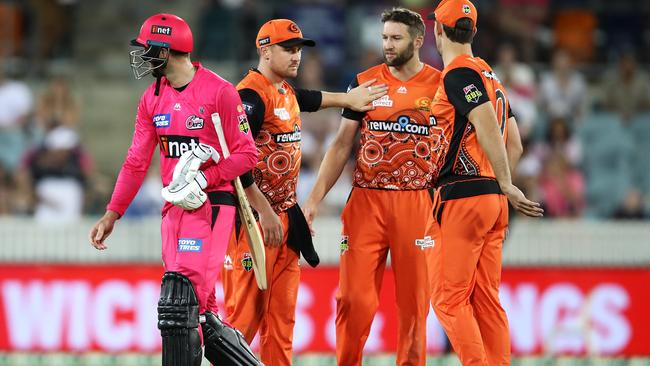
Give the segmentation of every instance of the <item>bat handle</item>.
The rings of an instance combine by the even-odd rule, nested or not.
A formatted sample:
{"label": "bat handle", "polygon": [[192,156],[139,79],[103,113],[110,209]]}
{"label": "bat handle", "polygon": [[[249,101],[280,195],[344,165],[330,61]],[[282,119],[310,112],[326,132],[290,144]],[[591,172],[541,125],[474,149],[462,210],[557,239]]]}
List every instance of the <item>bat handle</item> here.
{"label": "bat handle", "polygon": [[228,158],[230,154],[229,149],[226,142],[220,117],[219,113],[216,112],[211,115],[213,124],[218,138],[222,153],[224,159]]}

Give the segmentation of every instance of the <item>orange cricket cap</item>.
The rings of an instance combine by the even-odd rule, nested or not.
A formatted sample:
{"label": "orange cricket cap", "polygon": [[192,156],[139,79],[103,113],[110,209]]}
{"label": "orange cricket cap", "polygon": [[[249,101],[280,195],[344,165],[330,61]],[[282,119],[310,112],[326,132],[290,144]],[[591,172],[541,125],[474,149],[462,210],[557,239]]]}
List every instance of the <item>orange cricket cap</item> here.
{"label": "orange cricket cap", "polygon": [[476,30],[477,16],[478,16],[477,11],[473,3],[468,0],[442,0],[435,9],[435,10],[426,17],[429,19],[434,19],[446,26],[451,28],[455,27],[458,20],[462,18],[470,18],[473,22],[474,26],[474,30]]}
{"label": "orange cricket cap", "polygon": [[292,47],[298,45],[302,45],[311,47],[315,46],[315,41],[303,37],[302,33],[298,26],[293,21],[286,19],[274,19],[265,23],[259,30],[256,40],[256,47],[259,48],[276,44],[286,47]]}

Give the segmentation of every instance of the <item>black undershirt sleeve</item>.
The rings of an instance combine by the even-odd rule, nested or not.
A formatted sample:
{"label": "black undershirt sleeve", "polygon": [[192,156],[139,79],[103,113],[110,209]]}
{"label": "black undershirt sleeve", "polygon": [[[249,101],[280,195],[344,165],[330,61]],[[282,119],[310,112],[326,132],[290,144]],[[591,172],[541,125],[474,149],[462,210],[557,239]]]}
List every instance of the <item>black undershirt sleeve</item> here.
{"label": "black undershirt sleeve", "polygon": [[[257,92],[251,89],[241,89],[239,93],[242,103],[245,112],[250,126],[253,139],[256,138],[261,130],[263,122],[264,122],[265,108],[264,102]],[[240,176],[243,187],[246,188],[250,186],[255,182],[251,171],[250,171]]]}
{"label": "black undershirt sleeve", "polygon": [[475,108],[484,103],[489,101],[489,97],[484,85],[481,77],[476,71],[469,68],[457,68],[448,72],[444,78],[444,88],[450,102],[459,114],[466,116]]}
{"label": "black undershirt sleeve", "polygon": [[295,89],[296,98],[301,112],[314,112],[319,110],[321,106],[322,102],[322,95],[321,91],[310,90],[306,89]]}
{"label": "black undershirt sleeve", "polygon": [[[362,121],[364,116],[365,116],[365,112],[358,112],[348,108],[344,108],[342,114],[343,117],[351,120]],[[348,91],[349,91],[359,85],[357,76],[355,77],[353,81],[349,84]]]}

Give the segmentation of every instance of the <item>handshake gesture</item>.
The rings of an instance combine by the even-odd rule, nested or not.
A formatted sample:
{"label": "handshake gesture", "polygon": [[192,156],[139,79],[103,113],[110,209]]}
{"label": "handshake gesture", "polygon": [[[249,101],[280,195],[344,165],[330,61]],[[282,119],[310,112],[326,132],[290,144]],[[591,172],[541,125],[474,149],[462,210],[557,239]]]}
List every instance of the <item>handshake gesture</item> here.
{"label": "handshake gesture", "polygon": [[195,210],[202,206],[207,199],[207,196],[203,190],[206,188],[208,183],[204,174],[199,168],[202,164],[211,159],[218,163],[221,157],[217,151],[207,144],[199,143],[199,145],[192,150],[185,152],[179,159],[174,169],[172,181],[169,185],[163,188],[161,193],[164,200],[188,211]]}

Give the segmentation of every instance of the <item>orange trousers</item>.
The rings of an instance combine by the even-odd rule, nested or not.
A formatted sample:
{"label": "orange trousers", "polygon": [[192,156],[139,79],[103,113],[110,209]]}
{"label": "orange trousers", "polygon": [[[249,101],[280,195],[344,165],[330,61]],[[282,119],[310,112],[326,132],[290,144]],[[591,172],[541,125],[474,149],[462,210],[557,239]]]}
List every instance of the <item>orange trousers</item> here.
{"label": "orange trousers", "polygon": [[510,365],[510,342],[507,316],[500,303],[498,295],[502,264],[501,260],[503,243],[508,223],[508,206],[506,196],[497,194],[487,194],[471,197],[444,201],[437,205],[433,215],[439,222],[434,221],[430,228],[431,234],[437,238],[430,267],[432,288],[432,305],[437,316],[461,361],[464,366],[479,365]]}
{"label": "orange trousers", "polygon": [[279,247],[265,247],[268,290],[262,291],[258,288],[251,265],[249,247],[244,228],[242,226],[238,239],[234,233],[227,251],[227,255],[222,274],[225,299],[225,305],[228,321],[243,334],[247,342],[251,343],[256,333],[260,331],[260,354],[262,362],[267,366],[284,365],[291,365],[293,332],[295,321],[295,312],[300,276],[299,259],[298,254],[287,246],[288,216],[284,212],[279,215],[284,228],[284,241]]}
{"label": "orange trousers", "polygon": [[337,293],[336,336],[336,350],[338,365],[343,366],[361,365],[363,349],[370,332],[371,325],[379,303],[379,295],[389,250],[394,273],[398,313],[398,338],[397,365],[426,365],[426,320],[429,310],[430,288],[427,259],[433,245],[432,239],[424,237],[433,206],[431,194],[426,190],[416,191],[396,191],[365,189],[354,187],[341,216],[343,225],[340,252],[340,266],[339,289]]}

